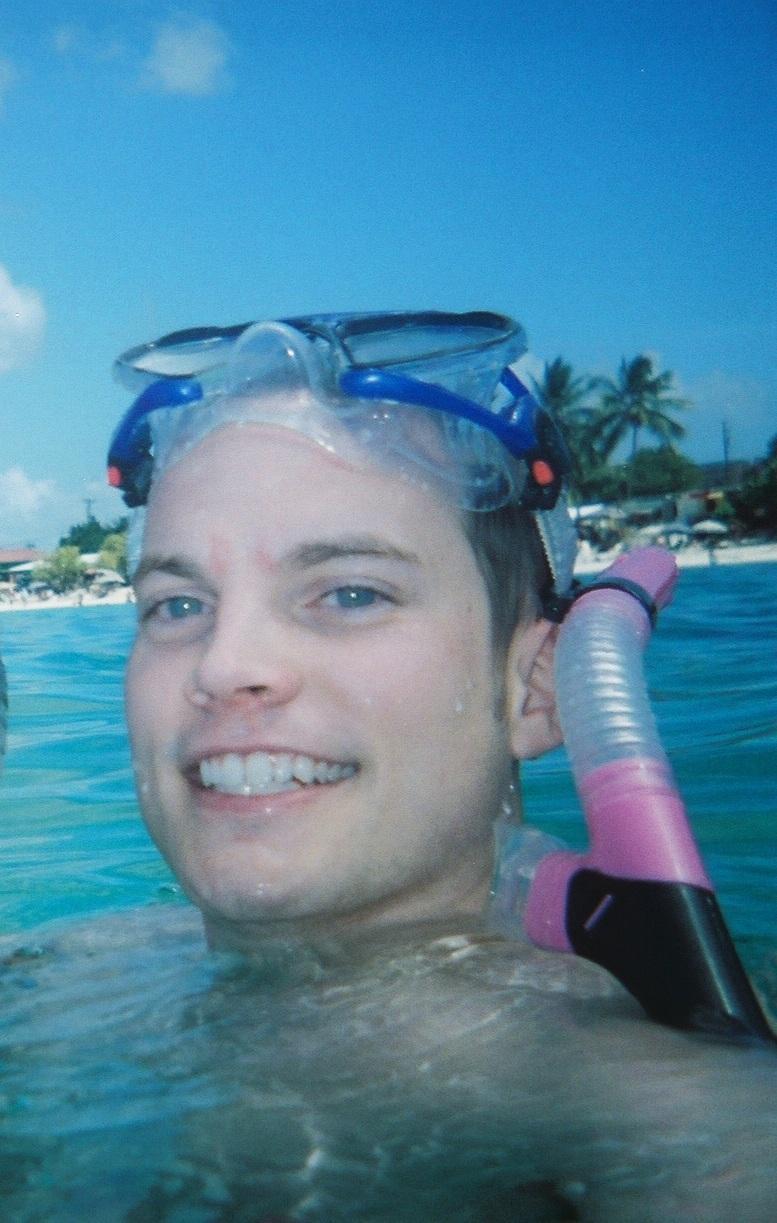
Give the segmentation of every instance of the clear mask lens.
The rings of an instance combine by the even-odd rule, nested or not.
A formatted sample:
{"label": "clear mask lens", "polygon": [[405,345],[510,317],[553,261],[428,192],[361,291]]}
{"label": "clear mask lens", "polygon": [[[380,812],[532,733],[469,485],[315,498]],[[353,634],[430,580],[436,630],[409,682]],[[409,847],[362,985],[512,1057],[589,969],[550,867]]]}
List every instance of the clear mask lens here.
{"label": "clear mask lens", "polygon": [[[338,385],[338,366],[346,367],[347,357],[332,360],[332,346],[279,321],[252,325],[231,341],[225,361],[209,368],[204,399],[182,410],[162,408],[151,414],[155,477],[214,430],[231,423],[267,423],[295,430],[356,465],[374,461],[443,494],[464,509],[495,509],[520,492],[524,465],[512,459],[501,443],[485,429],[448,413],[411,405],[353,399],[342,394]],[[403,361],[403,373],[420,372],[459,394],[497,382],[499,371],[494,368],[494,355],[469,351],[454,362],[440,354],[435,361]],[[370,345],[348,343],[361,358],[378,356],[369,336]],[[378,335],[378,349],[387,347]]]}

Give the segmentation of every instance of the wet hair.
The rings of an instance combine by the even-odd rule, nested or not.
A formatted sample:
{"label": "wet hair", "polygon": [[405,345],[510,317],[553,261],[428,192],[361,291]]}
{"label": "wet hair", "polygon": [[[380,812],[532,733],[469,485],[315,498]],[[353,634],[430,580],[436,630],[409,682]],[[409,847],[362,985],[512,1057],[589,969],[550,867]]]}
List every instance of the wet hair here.
{"label": "wet hair", "polygon": [[509,647],[515,627],[533,622],[542,615],[542,597],[550,588],[552,579],[541,541],[531,514],[512,503],[492,512],[471,512],[462,514],[464,529],[485,584],[490,606],[493,646],[497,657],[503,656]]}

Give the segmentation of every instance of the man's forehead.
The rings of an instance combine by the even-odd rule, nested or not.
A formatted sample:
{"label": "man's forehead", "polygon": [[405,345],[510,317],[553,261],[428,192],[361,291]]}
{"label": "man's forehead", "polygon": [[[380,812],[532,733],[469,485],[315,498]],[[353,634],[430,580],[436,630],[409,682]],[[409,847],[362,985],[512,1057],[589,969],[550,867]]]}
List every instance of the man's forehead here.
{"label": "man's forehead", "polygon": [[186,436],[175,446],[169,447],[156,474],[152,490],[167,486],[172,477],[173,485],[184,482],[213,480],[216,473],[227,478],[249,467],[260,476],[275,472],[282,475],[285,466],[306,466],[326,480],[329,473],[338,470],[379,475],[379,469],[368,449],[361,445],[347,432],[341,429],[336,439],[327,433],[317,437],[283,422],[267,420],[227,420],[216,423],[208,432],[187,442]]}
{"label": "man's forehead", "polygon": [[[322,511],[345,497],[379,508],[417,502],[419,498],[458,518],[460,512],[446,484],[422,466],[411,471],[387,455],[346,430],[335,446],[330,437],[326,443],[288,426],[265,422],[246,421],[221,424],[160,472],[152,486],[149,508],[160,499],[173,504],[178,494],[197,499],[215,485],[233,503],[260,497],[266,488],[284,505],[287,498],[304,504],[314,497]],[[415,427],[422,429],[424,421],[418,420]]]}
{"label": "man's forehead", "polygon": [[314,441],[270,426],[230,426],[211,434],[202,444],[171,466],[155,486],[146,511],[142,545],[142,555],[189,557],[216,578],[238,557],[264,571],[301,568],[356,554],[438,570],[454,558],[465,538],[460,511],[446,499],[369,461],[357,467],[330,453]]}

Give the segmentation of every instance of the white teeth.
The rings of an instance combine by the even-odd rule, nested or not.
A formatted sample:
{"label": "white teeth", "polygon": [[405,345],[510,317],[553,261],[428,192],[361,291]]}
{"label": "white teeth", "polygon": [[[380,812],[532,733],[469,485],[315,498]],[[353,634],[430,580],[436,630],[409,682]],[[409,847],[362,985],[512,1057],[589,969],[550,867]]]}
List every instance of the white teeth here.
{"label": "white teeth", "polygon": [[[264,753],[255,753],[245,758],[244,764],[246,776],[246,782],[249,788],[260,792],[268,787],[273,780],[274,772],[272,758]],[[204,761],[203,764],[212,764],[212,761]],[[203,783],[208,784],[206,780],[203,773]]]}
{"label": "white teeth", "polygon": [[316,779],[317,766],[311,758],[299,755],[294,758],[293,765],[293,775],[296,780],[303,784],[309,784]]}
{"label": "white teeth", "polygon": [[249,795],[275,793],[298,788],[303,785],[333,783],[353,776],[357,768],[352,764],[333,764],[302,755],[276,754],[256,752],[246,756],[233,753],[202,759],[199,768],[202,785],[229,794]]}
{"label": "white teeth", "polygon": [[284,754],[275,757],[275,780],[283,784],[287,784],[292,780],[293,772],[293,757],[289,755]]}
{"label": "white teeth", "polygon": [[236,753],[230,753],[222,758],[220,783],[227,789],[233,792],[239,792],[245,783],[245,776],[241,758]]}

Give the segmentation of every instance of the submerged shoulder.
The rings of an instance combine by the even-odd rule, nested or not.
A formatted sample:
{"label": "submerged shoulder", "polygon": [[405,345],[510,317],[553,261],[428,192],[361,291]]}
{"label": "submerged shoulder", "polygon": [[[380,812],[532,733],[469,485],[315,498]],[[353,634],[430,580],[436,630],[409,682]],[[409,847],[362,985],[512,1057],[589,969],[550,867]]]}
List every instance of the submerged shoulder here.
{"label": "submerged shoulder", "polygon": [[160,904],[106,912],[94,916],[57,919],[23,931],[3,936],[0,940],[0,965],[7,969],[15,965],[64,961],[81,956],[92,958],[106,952],[130,951],[134,948],[162,946],[172,941],[178,944],[189,943],[202,954],[204,948],[200,917],[189,905]]}

